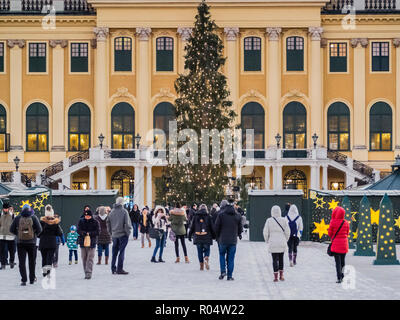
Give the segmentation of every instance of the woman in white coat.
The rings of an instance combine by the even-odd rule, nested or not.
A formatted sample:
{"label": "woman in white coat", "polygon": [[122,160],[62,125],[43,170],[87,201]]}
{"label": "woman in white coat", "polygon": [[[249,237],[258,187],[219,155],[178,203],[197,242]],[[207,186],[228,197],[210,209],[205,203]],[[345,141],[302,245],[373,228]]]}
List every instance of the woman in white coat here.
{"label": "woman in white coat", "polygon": [[283,271],[284,266],[283,261],[284,253],[287,249],[287,242],[290,236],[290,230],[287,219],[281,216],[281,211],[280,207],[275,205],[271,210],[271,218],[268,218],[266,221],[263,232],[264,238],[269,247],[269,251],[272,255],[274,276],[274,282],[278,282],[278,270],[279,272],[279,279],[284,282]]}
{"label": "woman in white coat", "polygon": [[290,230],[290,237],[288,241],[288,246],[289,250],[288,250],[290,265],[292,268],[296,264],[297,252],[297,247],[299,244],[300,240],[303,230],[303,221],[301,216],[300,216],[296,205],[292,204],[289,209],[286,218],[287,218]]}

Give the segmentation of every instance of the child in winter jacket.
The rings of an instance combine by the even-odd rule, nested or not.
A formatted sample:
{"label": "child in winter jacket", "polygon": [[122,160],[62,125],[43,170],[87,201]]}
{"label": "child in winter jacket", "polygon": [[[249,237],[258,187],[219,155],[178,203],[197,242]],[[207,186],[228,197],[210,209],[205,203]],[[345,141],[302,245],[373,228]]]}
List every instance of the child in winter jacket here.
{"label": "child in winter jacket", "polygon": [[75,264],[79,263],[78,262],[78,256],[77,252],[78,248],[78,239],[79,235],[78,235],[76,226],[74,225],[72,225],[70,229],[70,233],[68,233],[67,238],[67,246],[69,250],[69,265],[73,264],[72,263],[72,255],[76,256],[75,257]]}

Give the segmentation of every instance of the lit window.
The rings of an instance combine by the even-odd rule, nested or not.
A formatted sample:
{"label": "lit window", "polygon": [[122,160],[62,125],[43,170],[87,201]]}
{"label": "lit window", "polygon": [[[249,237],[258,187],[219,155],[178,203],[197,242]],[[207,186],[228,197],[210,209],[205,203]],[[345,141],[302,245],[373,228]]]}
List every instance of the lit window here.
{"label": "lit window", "polygon": [[32,103],[28,108],[26,112],[26,135],[27,141],[26,143],[27,147],[27,151],[48,151],[48,110],[43,104],[39,103]]}
{"label": "lit window", "polygon": [[85,104],[81,103],[74,103],[70,108],[68,112],[68,123],[69,145],[69,151],[81,151],[88,150],[90,146],[90,110]]}
{"label": "lit window", "polygon": [[290,102],[285,108],[283,112],[283,143],[285,149],[302,149],[306,148],[306,109],[301,103],[297,102]]}
{"label": "lit window", "polygon": [[331,105],[328,110],[328,146],[329,150],[333,150],[346,151],[350,150],[350,112],[348,108],[344,103],[340,102],[336,102]]}
{"label": "lit window", "polygon": [[132,71],[132,39],[127,37],[119,37],[114,39],[114,70],[117,71]]}
{"label": "lit window", "polygon": [[117,104],[113,107],[111,115],[112,129],[112,149],[134,149],[134,140],[135,123],[135,117],[134,110],[130,104],[123,102]]}
{"label": "lit window", "polygon": [[330,51],[330,72],[346,72],[347,70],[347,43],[330,43],[329,49]]}
{"label": "lit window", "polygon": [[372,71],[389,71],[389,42],[373,42],[372,45]]}
{"label": "lit window", "polygon": [[382,102],[377,102],[371,107],[370,112],[370,150],[377,151],[392,151],[392,110],[390,106],[386,103]]}

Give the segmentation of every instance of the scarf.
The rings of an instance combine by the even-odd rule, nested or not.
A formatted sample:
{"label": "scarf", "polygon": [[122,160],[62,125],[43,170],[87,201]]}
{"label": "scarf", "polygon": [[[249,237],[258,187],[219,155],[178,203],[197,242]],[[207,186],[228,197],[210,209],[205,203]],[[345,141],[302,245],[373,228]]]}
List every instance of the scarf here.
{"label": "scarf", "polygon": [[146,228],[147,224],[147,214],[143,214],[143,224]]}
{"label": "scarf", "polygon": [[103,215],[99,215],[99,216],[103,222],[107,217],[107,215],[105,214]]}

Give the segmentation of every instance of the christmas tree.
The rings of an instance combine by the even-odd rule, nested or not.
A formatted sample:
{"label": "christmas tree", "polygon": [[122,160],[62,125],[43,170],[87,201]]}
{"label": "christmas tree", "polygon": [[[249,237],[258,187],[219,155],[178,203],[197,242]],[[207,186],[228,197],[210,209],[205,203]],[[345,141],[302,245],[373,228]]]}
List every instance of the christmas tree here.
{"label": "christmas tree", "polygon": [[396,257],[396,248],[394,226],[393,208],[392,203],[386,193],[380,203],[380,221],[378,229],[377,248],[377,255],[374,261],[374,265],[389,265],[394,264],[398,266],[399,262]]}
{"label": "christmas tree", "polygon": [[354,254],[356,256],[374,256],[375,254],[373,250],[372,233],[372,228],[370,215],[371,213],[370,207],[370,203],[365,194],[360,203],[358,229],[358,234],[357,239],[356,250]]}
{"label": "christmas tree", "polygon": [[[212,146],[209,139],[208,148],[199,150],[202,143],[207,142],[202,140],[201,130],[206,129],[210,130],[215,129],[219,132],[225,129],[232,128],[234,119],[236,115],[232,108],[232,102],[228,100],[229,94],[226,77],[219,71],[225,63],[225,59],[222,54],[223,44],[217,33],[217,26],[210,16],[209,6],[203,1],[198,7],[194,28],[185,48],[185,74],[181,74],[175,82],[175,87],[178,97],[175,101],[175,107],[178,132],[187,129],[191,129],[197,134],[198,140],[197,153],[203,157],[208,152],[209,157]],[[224,153],[220,151],[220,157],[221,161],[217,164],[211,162],[202,164],[200,160],[186,164],[179,161],[175,164],[171,159],[171,154],[183,146],[186,142],[169,140],[169,148],[168,164],[162,172],[163,178],[156,180],[157,200],[172,202],[178,201],[187,203],[198,202],[210,203],[223,198],[225,187],[228,183],[228,173],[230,169],[230,164],[224,164]],[[193,160],[197,156],[195,152],[187,157]],[[221,147],[223,140],[219,137]]]}
{"label": "christmas tree", "polygon": [[347,220],[349,224],[350,228],[349,236],[348,237],[349,249],[353,249],[355,248],[353,240],[353,235],[351,231],[352,219],[351,208],[351,204],[349,198],[346,196],[345,196],[342,201],[342,207],[344,208],[345,212],[345,220]]}

